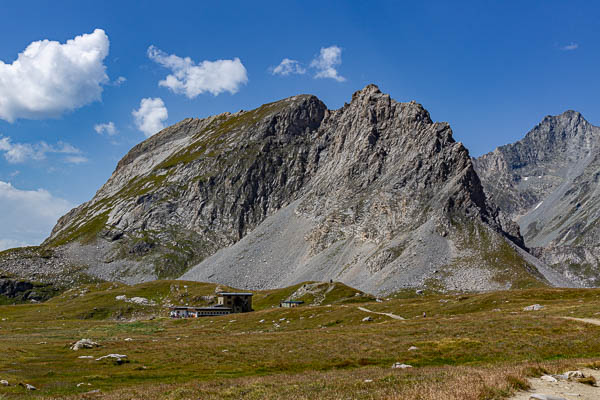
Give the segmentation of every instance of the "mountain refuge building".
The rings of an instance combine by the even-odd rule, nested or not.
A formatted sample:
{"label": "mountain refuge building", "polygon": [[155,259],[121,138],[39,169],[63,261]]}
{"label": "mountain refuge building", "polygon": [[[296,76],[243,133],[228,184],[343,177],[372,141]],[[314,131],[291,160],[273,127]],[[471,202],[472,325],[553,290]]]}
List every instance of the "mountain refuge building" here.
{"label": "mountain refuge building", "polygon": [[242,292],[219,292],[218,295],[217,305],[206,307],[174,306],[170,308],[170,317],[175,318],[195,318],[209,316],[219,316],[234,313],[241,313],[253,311],[252,306],[252,293]]}

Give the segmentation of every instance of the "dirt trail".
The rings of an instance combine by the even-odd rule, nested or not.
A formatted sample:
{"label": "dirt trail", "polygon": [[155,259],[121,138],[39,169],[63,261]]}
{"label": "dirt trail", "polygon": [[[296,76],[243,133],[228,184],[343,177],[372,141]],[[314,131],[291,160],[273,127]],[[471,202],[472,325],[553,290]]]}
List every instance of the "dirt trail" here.
{"label": "dirt trail", "polygon": [[[554,396],[568,400],[596,400],[600,399],[600,388],[584,384],[574,381],[559,380],[556,382],[550,382],[544,381],[538,378],[532,378],[528,380],[532,387],[529,391],[519,393],[508,400],[529,400],[533,394],[541,394]],[[581,370],[586,377],[591,375],[600,381],[600,371],[588,369]],[[595,323],[600,323],[597,319]]]}
{"label": "dirt trail", "polygon": [[387,316],[394,319],[398,320],[402,320],[406,319],[402,317],[391,313],[375,312],[363,307],[358,307],[359,310],[369,313],[372,313]]}
{"label": "dirt trail", "polygon": [[565,319],[572,320],[582,322],[600,326],[600,319],[588,318],[584,318],[566,317],[561,317]]}

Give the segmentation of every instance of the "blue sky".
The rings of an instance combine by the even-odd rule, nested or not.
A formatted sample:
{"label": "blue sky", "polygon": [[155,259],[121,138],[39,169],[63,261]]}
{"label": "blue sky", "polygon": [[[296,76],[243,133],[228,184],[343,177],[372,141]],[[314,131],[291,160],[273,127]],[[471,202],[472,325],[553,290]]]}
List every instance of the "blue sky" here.
{"label": "blue sky", "polygon": [[[49,232],[57,217],[71,207],[89,199],[111,174],[119,159],[133,146],[161,127],[188,117],[203,117],[222,112],[254,108],[264,103],[300,93],[314,93],[332,109],[342,106],[355,91],[372,82],[398,101],[416,100],[428,109],[433,120],[450,122],[456,139],[463,142],[475,157],[499,146],[517,140],[545,116],[573,109],[580,111],[591,123],[600,124],[598,67],[600,63],[600,7],[591,1],[512,1],[418,2],[388,1],[157,2],[20,1],[3,3],[0,15],[0,213],[0,249],[16,245],[39,243]],[[290,74],[274,69],[287,57]]]}

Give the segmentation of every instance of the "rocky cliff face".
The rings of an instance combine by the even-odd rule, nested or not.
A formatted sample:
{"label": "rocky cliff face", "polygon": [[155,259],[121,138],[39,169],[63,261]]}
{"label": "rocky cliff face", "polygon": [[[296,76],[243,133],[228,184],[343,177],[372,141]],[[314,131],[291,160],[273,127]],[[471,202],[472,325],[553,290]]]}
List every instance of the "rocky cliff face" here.
{"label": "rocky cliff face", "polygon": [[587,286],[598,286],[600,282],[600,231],[598,225],[600,214],[600,128],[590,124],[576,111],[569,111],[557,116],[548,116],[520,141],[504,146],[475,160],[476,169],[490,198],[508,212],[519,224],[527,246],[532,248],[532,252],[569,278]]}
{"label": "rocky cliff face", "polygon": [[268,288],[311,279],[336,279],[371,292],[387,293],[404,287],[429,286],[474,290],[559,283],[554,275],[544,277],[538,268],[524,258],[519,228],[487,201],[467,150],[453,139],[449,125],[432,122],[426,110],[416,102],[398,103],[371,84],[353,95],[351,103],[333,112],[314,96],[302,95],[267,104],[254,110],[199,119],[188,119],[166,129],[132,149],[119,163],[114,173],[93,199],[61,218],[42,248],[52,253],[48,265],[82,266],[87,274],[104,279],[134,282],[165,277],[178,277],[223,283],[238,287]]}

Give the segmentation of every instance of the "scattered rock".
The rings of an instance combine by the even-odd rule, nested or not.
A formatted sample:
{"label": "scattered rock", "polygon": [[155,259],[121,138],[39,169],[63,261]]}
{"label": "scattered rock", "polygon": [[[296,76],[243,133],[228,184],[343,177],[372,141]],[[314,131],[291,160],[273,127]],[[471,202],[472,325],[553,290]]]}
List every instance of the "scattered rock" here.
{"label": "scattered rock", "polygon": [[398,368],[401,369],[412,368],[412,366],[407,364],[399,363],[401,362],[397,362],[392,365],[393,370],[394,369]]}
{"label": "scattered rock", "polygon": [[373,318],[369,316],[365,317],[362,320],[362,322],[368,322],[373,321]]}
{"label": "scattered rock", "polygon": [[549,375],[544,375],[539,378],[542,380],[548,382],[555,382],[559,381],[554,377]]}
{"label": "scattered rock", "polygon": [[577,370],[573,371],[568,371],[564,373],[567,379],[574,379],[585,378],[585,376],[581,371]]}
{"label": "scattered rock", "polygon": [[107,359],[111,359],[118,365],[120,365],[126,362],[130,362],[127,359],[126,361],[127,355],[117,354],[109,354],[104,356],[103,356],[96,359],[96,361],[101,361]]}
{"label": "scattered rock", "polygon": [[34,386],[26,383],[19,383],[19,386],[25,387],[26,390],[33,391],[37,390],[38,389]]}
{"label": "scattered rock", "polygon": [[81,339],[72,345],[70,348],[75,351],[82,349],[88,349],[101,346],[98,343],[94,342],[90,339]]}
{"label": "scattered rock", "polygon": [[543,306],[539,304],[535,304],[523,308],[523,311],[538,311],[544,309],[544,306]]}
{"label": "scattered rock", "polygon": [[140,305],[144,305],[153,306],[157,304],[155,302],[143,297],[132,297],[128,302]]}
{"label": "scattered rock", "polygon": [[568,400],[564,398],[563,397],[559,397],[551,395],[541,394],[532,394],[529,398],[529,400]]}
{"label": "scattered rock", "polygon": [[126,295],[120,295],[115,297],[116,300],[120,301],[124,301],[130,303],[146,306],[155,306],[156,304],[155,302],[143,297],[137,297],[129,298],[128,299]]}

